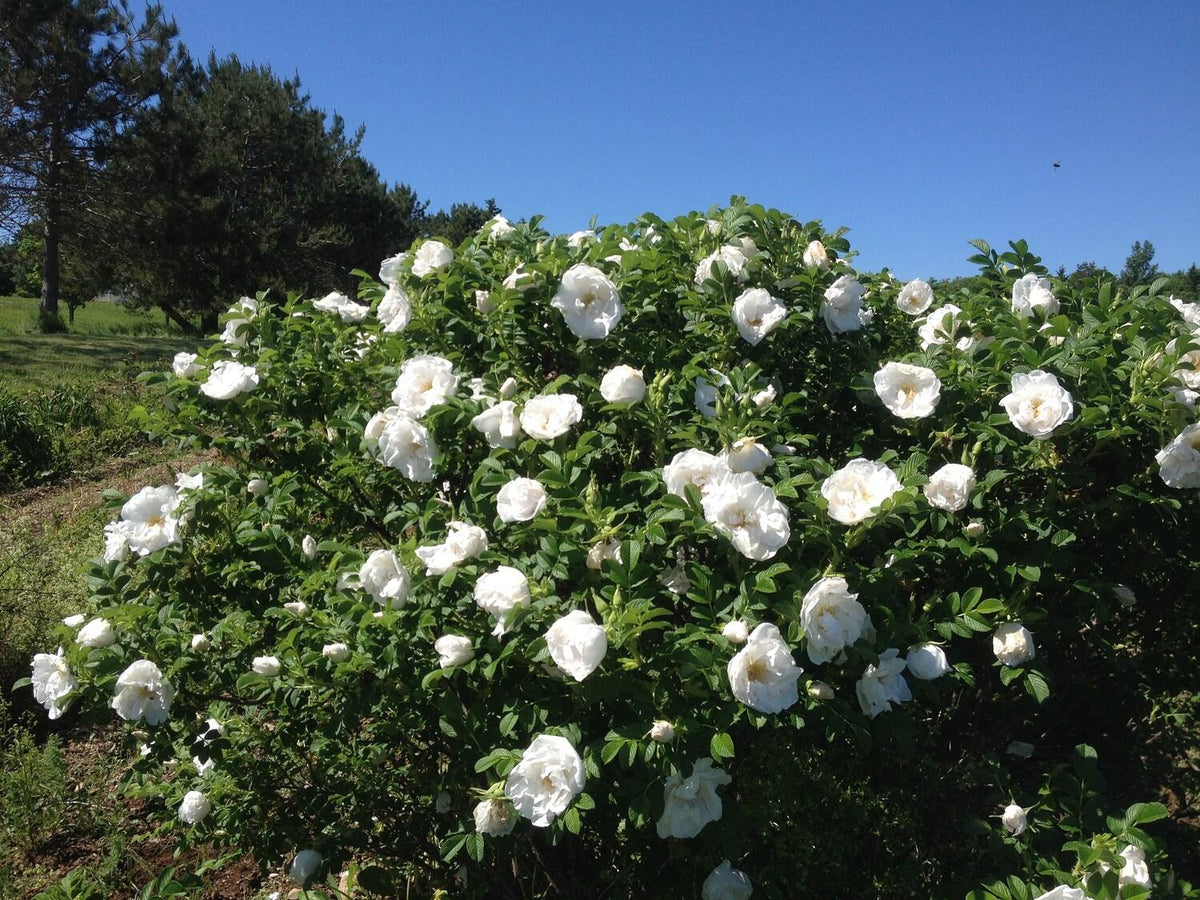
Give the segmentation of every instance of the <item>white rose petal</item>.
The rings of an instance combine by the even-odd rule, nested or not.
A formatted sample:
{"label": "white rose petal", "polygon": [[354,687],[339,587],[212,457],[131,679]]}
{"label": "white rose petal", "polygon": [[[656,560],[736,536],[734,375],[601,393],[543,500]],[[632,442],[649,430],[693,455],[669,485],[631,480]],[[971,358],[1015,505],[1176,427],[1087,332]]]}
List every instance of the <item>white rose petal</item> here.
{"label": "white rose petal", "polygon": [[910,701],[912,697],[911,691],[903,676],[906,665],[905,659],[899,658],[899,651],[895,648],[889,648],[879,655],[879,662],[875,665],[869,665],[856,685],[856,693],[863,713],[871,718],[889,710],[895,704]]}
{"label": "white rose petal", "polygon": [[330,661],[335,663],[343,661],[350,656],[350,649],[347,644],[340,642],[325,644],[322,648],[322,656]]}
{"label": "white rose petal", "polygon": [[497,513],[502,522],[508,523],[529,521],[538,515],[546,506],[547,494],[541,483],[534,479],[519,477],[508,482],[501,487],[497,495]]}
{"label": "white rose petal", "polygon": [[799,699],[797,681],[803,670],[795,664],[793,657],[778,628],[771,623],[761,623],[750,633],[747,643],[728,663],[727,672],[734,697],[751,708],[764,713],[779,713],[795,704]]}
{"label": "white rose petal", "polygon": [[927,417],[932,414],[939,403],[941,384],[933,369],[897,362],[888,362],[874,374],[874,390],[886,407],[897,417],[907,419]]}
{"label": "white rose petal", "polygon": [[314,302],[314,309],[326,313],[338,315],[343,322],[350,323],[358,323],[364,320],[369,312],[369,307],[355,302],[345,295],[339,292],[331,292],[321,299]]}
{"label": "white rose petal", "polygon": [[646,392],[646,385],[642,371],[627,365],[618,365],[607,372],[602,379],[600,385],[600,393],[608,403],[626,405],[635,405],[644,399]]}
{"label": "white rose petal", "polygon": [[279,674],[282,668],[280,660],[274,656],[260,656],[253,659],[251,669],[257,674],[267,677],[273,677]]}
{"label": "white rose petal", "polygon": [[719,262],[724,264],[730,275],[737,282],[743,282],[746,277],[746,269],[747,258],[741,246],[725,245],[702,260],[698,265],[695,272],[694,281],[696,285],[703,285],[706,281],[715,277],[715,264]]}
{"label": "white rose petal", "polygon": [[103,618],[94,618],[81,628],[76,637],[76,641],[80,646],[98,649],[106,648],[116,643],[116,634],[111,624]]}
{"label": "white rose petal", "polygon": [[502,216],[497,216],[487,222],[480,230],[489,237],[493,239],[501,239],[510,235],[515,231],[514,227],[506,217]]}
{"label": "white rose petal", "polygon": [[687,485],[693,485],[703,496],[723,478],[733,473],[725,459],[697,449],[691,449],[676,454],[670,463],[663,468],[663,476],[668,492],[684,498]]}
{"label": "white rose petal", "polygon": [[1049,891],[1038,896],[1033,900],[1088,900],[1086,893],[1083,890],[1065,885],[1059,885]]}
{"label": "white rose petal", "polygon": [[927,350],[932,346],[942,345],[954,342],[954,334],[959,324],[959,316],[963,311],[954,304],[946,304],[928,315],[918,327],[918,334],[921,340],[921,350]]}
{"label": "white rose petal", "polygon": [[180,351],[173,357],[172,368],[175,375],[182,378],[189,378],[201,371],[203,368],[196,364],[197,354]]}
{"label": "white rose petal", "polygon": [[211,645],[210,640],[206,634],[202,633],[197,633],[192,636],[190,643],[190,649],[200,652],[208,649]]}
{"label": "white rose petal", "polygon": [[669,838],[689,839],[695,837],[708,824],[719,820],[723,813],[722,801],[716,789],[729,784],[732,779],[725,771],[714,766],[710,758],[701,758],[694,763],[692,773],[686,779],[677,771],[667,779],[664,788],[664,810],[656,826],[659,837],[664,839]]}
{"label": "white rose petal", "polygon": [[474,590],[474,598],[477,605],[495,618],[496,623],[493,634],[499,637],[504,635],[521,609],[528,607],[531,601],[529,585],[525,575],[518,570],[508,566],[501,566],[494,572],[481,575],[477,581]]}
{"label": "white rose petal", "polygon": [[607,639],[603,627],[597,624],[586,611],[575,610],[554,621],[544,637],[551,657],[557,666],[577,681],[582,681],[599,666],[607,650]]}
{"label": "white rose petal", "polygon": [[60,701],[75,689],[77,682],[72,675],[61,650],[56,654],[39,653],[33,657],[31,667],[31,679],[35,701],[47,708],[49,720],[59,719],[64,709],[58,705]]}
{"label": "white rose petal", "polygon": [[1020,317],[1029,318],[1036,312],[1047,318],[1055,314],[1059,311],[1059,303],[1051,292],[1051,286],[1048,279],[1039,277],[1034,273],[1028,273],[1013,283],[1011,302],[1012,312]]}
{"label": "white rose petal", "polygon": [[524,293],[537,286],[538,282],[538,276],[536,272],[527,272],[523,263],[518,265],[501,283],[504,288]]}
{"label": "white rose petal", "polygon": [[247,481],[246,491],[255,497],[263,497],[269,490],[269,485],[267,481],[261,478],[254,478]]}
{"label": "white rose petal", "polygon": [[421,279],[435,272],[446,268],[452,263],[454,256],[453,251],[442,242],[435,240],[427,240],[416,251],[411,271],[414,277]]}
{"label": "white rose petal", "polygon": [[401,412],[418,420],[435,406],[443,404],[456,394],[460,379],[453,371],[453,364],[450,360],[432,355],[423,354],[405,360],[391,396],[392,401]]}
{"label": "white rose petal", "polygon": [[858,595],[850,593],[845,579],[839,576],[822,577],[807,592],[802,603],[800,620],[805,633],[808,658],[815,664],[827,663],[861,638],[867,619],[866,609],[857,600]]}
{"label": "white rose petal", "polygon": [[411,301],[406,292],[397,284],[391,284],[388,288],[377,309],[377,317],[384,326],[385,333],[398,333],[404,331],[411,320],[412,310]]}
{"label": "white rose petal", "polygon": [[1072,417],[1074,410],[1071,394],[1061,387],[1054,375],[1040,370],[1035,370],[1028,373],[1013,374],[1011,381],[1011,392],[1000,401],[1012,424],[1019,430],[1037,439],[1047,438],[1057,428]]}
{"label": "white rose petal", "polygon": [[259,384],[259,377],[255,367],[243,365],[234,361],[220,360],[213,364],[208,378],[200,387],[201,392],[211,398],[221,400],[231,399],[239,394],[253,391]]}
{"label": "white rose petal", "polygon": [[493,836],[503,836],[511,833],[515,827],[519,818],[510,802],[506,800],[487,799],[480,802],[474,807],[473,814],[475,829],[477,833]]}
{"label": "white rose petal", "polygon": [[199,824],[208,816],[211,810],[211,803],[202,792],[193,790],[185,795],[178,809],[179,819],[186,824],[191,825]]}
{"label": "white rose petal", "polygon": [[672,723],[666,720],[654,720],[649,734],[652,740],[661,743],[669,743],[675,738],[675,731]]}
{"label": "white rose petal", "polygon": [[427,575],[440,575],[470,558],[476,557],[488,548],[488,539],[482,528],[461,521],[451,521],[448,526],[448,535],[446,541],[438,545],[418,547],[415,552],[425,565]]}
{"label": "white rose petal", "polygon": [[444,669],[463,665],[472,660],[475,654],[473,642],[470,638],[457,635],[444,635],[435,641],[434,648],[439,656],[439,666]]}
{"label": "white rose petal", "polygon": [[943,466],[934,473],[923,489],[924,495],[932,506],[951,512],[956,512],[967,506],[971,492],[976,488],[976,479],[973,471],[969,466],[951,463]]}
{"label": "white rose petal", "polygon": [[725,860],[708,875],[702,886],[701,900],[747,900],[753,893],[753,886],[749,877],[745,872],[732,868],[729,860]]}
{"label": "white rose petal", "polygon": [[1155,459],[1160,468],[1159,475],[1162,481],[1169,487],[1180,489],[1200,488],[1200,422],[1187,427],[1166,446],[1156,454]]}
{"label": "white rose petal", "polygon": [[739,295],[734,302],[732,310],[732,318],[740,336],[753,346],[759,344],[766,336],[772,330],[786,318],[789,310],[777,299],[763,288],[751,288]]}
{"label": "white rose petal", "polygon": [[856,524],[874,515],[881,504],[902,489],[899,478],[884,464],[860,458],[851,461],[830,476],[821,485],[822,496],[827,500],[829,513],[836,521],[849,525]]}
{"label": "white rose petal", "polygon": [[695,379],[694,402],[699,412],[706,417],[713,417],[717,415],[716,405],[719,395],[719,389],[730,385],[729,379],[720,373],[713,370],[714,382],[698,376]]}
{"label": "white rose petal", "polygon": [[537,440],[550,441],[566,433],[574,425],[581,421],[583,414],[582,408],[576,396],[571,394],[552,394],[532,398],[525,405],[520,415],[521,426],[527,434]]}
{"label": "white rose petal", "polygon": [[933,291],[929,284],[921,279],[913,279],[901,289],[896,302],[899,309],[906,314],[912,316],[918,316],[925,312],[931,305],[934,299]]}
{"label": "white rose petal", "polygon": [[736,645],[744,644],[749,638],[750,633],[748,626],[744,621],[735,619],[727,623],[722,630],[722,634],[727,640]]}
{"label": "white rose petal", "polygon": [[83,614],[73,614],[62,619],[62,623],[67,626],[73,628],[77,628],[85,622],[86,618]]}
{"label": "white rose petal", "polygon": [[483,434],[489,447],[515,449],[523,433],[514,401],[502,400],[472,418],[470,425]]}
{"label": "white rose petal", "polygon": [[951,670],[945,653],[940,646],[932,643],[921,643],[909,648],[906,655],[906,667],[910,674],[921,680],[932,680],[941,677]]}
{"label": "white rose petal", "polygon": [[1016,804],[1009,804],[1004,809],[1001,816],[1003,826],[1008,833],[1014,836],[1020,835],[1025,829],[1027,825],[1027,819],[1026,810]]}
{"label": "white rose petal", "polygon": [[599,340],[608,336],[624,314],[624,306],[613,281],[597,268],[584,264],[578,264],[569,268],[564,274],[560,285],[551,301],[551,306],[561,312],[568,328],[576,337],[587,340]]}
{"label": "white rose petal", "polygon": [[378,457],[382,463],[401,472],[409,480],[420,483],[430,483],[434,476],[433,464],[439,450],[428,429],[393,405],[381,413],[376,414],[367,425],[364,435],[365,443],[377,449]]}
{"label": "white rose petal", "polygon": [[148,725],[159,725],[167,719],[175,691],[157,666],[149,660],[141,659],[129,665],[118,678],[113,699],[110,704],[120,717],[128,721],[144,720]]}
{"label": "white rose petal", "polygon": [[759,482],[751,472],[728,475],[716,482],[703,496],[702,504],[705,517],[718,531],[727,536],[738,551],[748,558],[760,561],[772,558],[787,542],[790,536],[789,511],[776,497],[770,487]]}
{"label": "white rose petal", "polygon": [[595,231],[590,229],[586,229],[577,231],[568,236],[567,241],[568,246],[574,248],[580,247],[587,242],[595,241],[597,238]]}
{"label": "white rose petal", "polygon": [[1008,623],[997,627],[992,638],[993,653],[999,661],[1008,666],[1018,666],[1035,658],[1036,648],[1030,631],[1019,623]]}
{"label": "white rose petal", "polygon": [[826,289],[820,311],[830,333],[835,334],[859,330],[863,325],[868,323],[870,316],[863,308],[863,301],[866,291],[865,287],[848,273],[837,278],[832,285]]}
{"label": "white rose petal", "polygon": [[826,270],[830,267],[830,262],[825,245],[820,240],[814,240],[809,243],[804,251],[802,260],[805,267]]}
{"label": "white rose petal", "polygon": [[510,772],[505,782],[505,794],[521,816],[528,818],[535,827],[545,827],[566,810],[584,787],[585,775],[582,760],[567,738],[549,735],[538,735],[525,751],[522,758]]}
{"label": "white rose petal", "polygon": [[402,608],[408,600],[410,587],[410,574],[392,550],[380,549],[372,552],[360,568],[358,574],[359,585],[380,605],[392,604],[396,608]]}
{"label": "white rose petal", "polygon": [[408,253],[403,252],[385,259],[381,263],[379,273],[380,281],[389,287],[394,286],[399,284],[401,264],[408,258]]}
{"label": "white rose petal", "polygon": [[307,604],[302,601],[292,601],[283,603],[283,607],[298,617],[302,617],[306,615],[309,609]]}

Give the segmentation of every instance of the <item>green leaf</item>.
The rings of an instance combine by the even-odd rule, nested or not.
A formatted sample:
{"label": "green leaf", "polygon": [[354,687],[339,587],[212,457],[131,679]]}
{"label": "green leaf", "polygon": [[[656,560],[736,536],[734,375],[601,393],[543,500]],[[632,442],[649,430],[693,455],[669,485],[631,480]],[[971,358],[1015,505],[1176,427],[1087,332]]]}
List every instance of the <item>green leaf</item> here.
{"label": "green leaf", "polygon": [[714,760],[719,762],[725,759],[734,757],[735,753],[734,745],[732,737],[727,733],[722,732],[713,736],[710,742],[710,753]]}

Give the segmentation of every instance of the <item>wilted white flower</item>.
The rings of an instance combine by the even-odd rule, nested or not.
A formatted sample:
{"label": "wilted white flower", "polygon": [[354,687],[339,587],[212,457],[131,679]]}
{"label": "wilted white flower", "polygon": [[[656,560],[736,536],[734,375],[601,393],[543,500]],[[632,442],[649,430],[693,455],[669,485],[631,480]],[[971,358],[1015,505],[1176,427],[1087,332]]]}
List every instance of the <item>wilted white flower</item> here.
{"label": "wilted white flower", "polygon": [[111,623],[102,618],[94,618],[81,628],[77,635],[76,641],[80,646],[98,649],[107,648],[116,642],[116,635]]}
{"label": "wilted white flower", "polygon": [[301,545],[302,553],[306,559],[312,560],[315,556],[317,551],[317,541],[310,535],[305,535],[302,540]]}
{"label": "wilted white flower", "polygon": [[723,452],[721,456],[732,473],[750,472],[756,475],[762,475],[773,461],[771,452],[752,438],[742,438],[734,442],[731,448]]}
{"label": "wilted white flower", "polygon": [[910,689],[902,674],[907,663],[900,657],[898,649],[890,648],[880,654],[878,664],[869,665],[856,685],[856,692],[863,714],[874,719],[878,714],[888,711],[892,705],[912,700]]}
{"label": "wilted white flower", "polygon": [[749,638],[749,628],[743,620],[735,619],[726,623],[722,630],[722,635],[733,644],[737,645],[744,644]]}
{"label": "wilted white flower", "polygon": [[449,266],[453,260],[454,256],[453,251],[447,246],[438,240],[427,240],[416,251],[411,271],[416,278],[424,278],[428,275]]}
{"label": "wilted white flower", "polygon": [[352,323],[361,322],[369,312],[369,307],[355,302],[345,295],[339,292],[331,292],[321,299],[314,302],[314,309],[326,313],[338,315],[343,322]]}
{"label": "wilted white flower", "polygon": [[435,641],[434,648],[439,656],[439,664],[442,669],[464,665],[474,658],[475,652],[472,640],[466,637],[457,635],[444,635]]}
{"label": "wilted white flower", "polygon": [[704,258],[698,265],[694,277],[695,284],[701,285],[709,279],[714,277],[714,264],[719,262],[724,264],[732,278],[738,282],[744,281],[746,277],[745,267],[748,259],[740,246],[726,245]]}
{"label": "wilted white flower", "polygon": [[875,514],[881,504],[902,489],[899,479],[885,464],[859,458],[851,461],[828,477],[821,485],[822,496],[827,500],[829,514],[837,521],[848,525],[857,524]]}
{"label": "wilted white flower", "polygon": [[1034,273],[1028,273],[1013,283],[1011,307],[1013,313],[1024,318],[1031,318],[1036,311],[1046,318],[1059,311],[1059,303],[1051,292],[1049,279],[1039,277]]}
{"label": "wilted white flower", "polygon": [[208,378],[200,387],[201,392],[213,399],[225,400],[233,398],[239,394],[253,391],[260,384],[256,368],[227,360],[219,360],[212,365]]}
{"label": "wilted white flower", "polygon": [[992,638],[993,653],[999,661],[1008,666],[1018,666],[1034,658],[1036,651],[1032,636],[1028,629],[1019,623],[1007,623],[999,626],[995,631]]}
{"label": "wilted white flower", "polygon": [[945,653],[940,646],[928,642],[911,646],[908,650],[906,656],[906,665],[909,672],[915,677],[922,680],[931,680],[939,678],[951,670]]}
{"label": "wilted white flower", "polygon": [[210,648],[211,642],[207,635],[203,633],[194,633],[190,642],[190,646],[192,650],[201,652]]}
{"label": "wilted white flower", "polygon": [[577,681],[582,681],[598,667],[607,650],[607,640],[603,626],[597,624],[588,613],[582,610],[574,610],[553,623],[544,637],[551,657],[557,666]]}
{"label": "wilted white flower", "polygon": [[550,441],[564,434],[582,419],[583,411],[576,396],[572,394],[551,394],[532,398],[525,405],[520,415],[520,423],[525,432],[537,440]]}
{"label": "wilted white flower", "polygon": [[974,539],[983,535],[986,529],[981,521],[971,521],[964,527],[964,531],[967,536]]}
{"label": "wilted white flower", "polygon": [[744,472],[739,474],[731,474],[717,481],[703,496],[702,503],[705,518],[720,532],[728,537],[738,551],[748,558],[760,561],[773,557],[787,542],[790,536],[787,508],[778,500],[770,487],[757,481],[753,473]]}
{"label": "wilted white flower", "polygon": [[874,390],[886,407],[897,417],[907,419],[927,417],[933,413],[940,399],[941,382],[932,369],[898,362],[888,362],[874,374]]}
{"label": "wilted white flower", "polygon": [[537,286],[538,276],[536,272],[525,271],[525,263],[520,263],[514,269],[501,283],[504,288],[524,293]]}
{"label": "wilted white flower", "polygon": [[825,292],[820,311],[829,331],[834,334],[859,330],[864,325],[869,323],[870,317],[869,311],[863,310],[863,301],[866,291],[865,287],[849,274],[839,276]]}
{"label": "wilted white flower", "polygon": [[203,368],[196,364],[197,354],[185,352],[179,352],[173,357],[172,366],[173,371],[176,376],[183,378],[191,377],[201,371]]}
{"label": "wilted white flower", "polygon": [[1027,811],[1016,804],[1009,804],[1004,809],[1001,816],[1003,826],[1008,833],[1014,836],[1020,835],[1025,829],[1027,825]]}
{"label": "wilted white flower", "polygon": [[1160,467],[1159,476],[1167,486],[1181,489],[1200,488],[1200,422],[1187,427],[1165,447],[1157,453],[1155,458]]}
{"label": "wilted white flower", "polygon": [[897,298],[896,303],[899,309],[906,314],[912,316],[917,316],[925,312],[932,304],[934,297],[932,289],[928,283],[918,278],[910,281],[902,288]]}
{"label": "wilted white flower", "polygon": [[126,522],[110,522],[104,527],[105,541],[105,548],[103,554],[103,558],[106,562],[127,560],[129,553],[129,535],[130,527]]}
{"label": "wilted white flower", "polygon": [[408,258],[408,252],[401,252],[382,261],[380,267],[379,273],[380,281],[389,287],[399,284],[401,264]]}
{"label": "wilted white flower", "polygon": [[723,812],[722,801],[716,789],[730,783],[732,779],[725,771],[714,766],[710,758],[697,759],[693,766],[692,774],[685,779],[680,772],[673,773],[667,780],[664,787],[664,810],[656,826],[659,837],[665,839],[671,837],[682,839],[694,838],[708,824],[719,820]]}
{"label": "wilted white flower", "polygon": [[1136,595],[1132,589],[1125,585],[1121,584],[1116,584],[1111,588],[1114,598],[1123,606],[1128,608],[1134,606],[1137,601]]}
{"label": "wilted white flower", "polygon": [[389,333],[398,333],[404,331],[411,319],[412,309],[411,301],[407,294],[399,284],[389,285],[377,309],[377,316],[384,325],[384,332]]}
{"label": "wilted white flower", "polygon": [[642,371],[627,365],[618,365],[607,372],[603,377],[600,384],[600,394],[609,403],[627,405],[633,405],[642,401],[646,393],[646,385]]}
{"label": "wilted white flower", "polygon": [[480,527],[459,521],[451,521],[448,526],[447,540],[441,544],[417,548],[415,552],[426,566],[426,575],[440,575],[457,565],[484,552],[488,546],[488,540],[485,532]]}
{"label": "wilted white flower", "polygon": [[590,548],[585,561],[587,568],[593,570],[600,570],[605,559],[620,561],[620,542],[614,538],[595,542]]}
{"label": "wilted white flower", "polygon": [[505,793],[518,813],[537,827],[546,827],[559,815],[564,812],[584,787],[585,775],[582,760],[567,738],[549,735],[540,735],[535,738],[506,778]]}
{"label": "wilted white flower", "polygon": [[487,799],[480,802],[474,807],[473,814],[475,829],[477,833],[493,836],[503,836],[512,832],[519,818],[510,802],[506,800]]}
{"label": "wilted white flower", "polygon": [[715,383],[699,376],[695,378],[694,402],[699,412],[706,417],[713,417],[717,415],[716,405],[719,394],[719,388],[729,386],[730,382],[728,378],[713,369],[712,373]]}
{"label": "wilted white flower", "polygon": [[763,409],[776,399],[777,393],[774,385],[768,383],[767,387],[759,391],[752,396],[752,401],[757,409]]}
{"label": "wilted white flower", "polygon": [[280,660],[274,656],[260,656],[253,659],[251,669],[257,674],[267,677],[273,677],[279,674],[282,668]]}
{"label": "wilted white flower", "polygon": [[1037,439],[1044,439],[1073,415],[1074,409],[1071,394],[1061,387],[1054,375],[1040,370],[1014,374],[1011,381],[1012,391],[1000,401],[1014,426],[1019,430]]}
{"label": "wilted white flower", "polygon": [[211,810],[211,804],[207,797],[200,791],[193,790],[186,793],[178,809],[179,819],[186,824],[191,825],[199,824],[207,817]]}
{"label": "wilted white flower", "polygon": [[598,238],[594,230],[588,229],[577,231],[568,236],[567,243],[569,247],[576,248],[580,247],[586,242],[594,241]]}
{"label": "wilted white flower", "polygon": [[751,633],[746,644],[728,663],[727,672],[734,697],[751,708],[764,713],[779,713],[798,702],[797,681],[803,670],[795,664],[791,652],[777,627],[769,623],[761,623]]}
{"label": "wilted white flower", "polygon": [[283,603],[283,607],[298,617],[303,617],[307,614],[309,609],[307,604],[303,601],[292,601]]}
{"label": "wilted white flower", "polygon": [[289,878],[304,887],[320,868],[323,862],[321,854],[312,848],[298,852],[293,859],[289,869]]}
{"label": "wilted white flower", "polygon": [[504,484],[497,493],[497,514],[502,521],[508,523],[528,521],[537,516],[545,507],[548,496],[542,484],[535,479],[519,477]]}
{"label": "wilted white flower", "polygon": [[587,340],[599,340],[608,336],[624,314],[624,307],[614,283],[600,269],[584,264],[578,264],[569,268],[564,274],[560,285],[551,301],[551,306],[561,312],[568,328],[576,337]]}
{"label": "wilted white flower", "polygon": [[371,418],[363,435],[367,444],[377,446],[379,458],[384,464],[401,472],[407,479],[420,483],[430,483],[434,478],[433,461],[439,451],[432,436],[425,427],[397,407],[393,406]]}
{"label": "wilted white flower", "polygon": [[72,628],[76,628],[83,624],[86,618],[83,614],[73,614],[62,619],[62,623],[67,626]]}
{"label": "wilted white flower", "polygon": [[967,506],[970,494],[976,488],[976,480],[973,470],[967,465],[950,463],[943,466],[931,475],[928,483],[924,486],[923,491],[929,503],[933,506],[951,512],[959,511]]}
{"label": "wilted white flower", "polygon": [[729,860],[725,860],[708,875],[702,886],[701,900],[747,900],[753,893],[753,886],[749,877],[745,872],[732,868]]}
{"label": "wilted white flower", "polygon": [[144,720],[148,725],[159,725],[167,719],[175,691],[157,666],[149,660],[141,659],[129,665],[118,678],[114,696],[110,704],[120,717],[128,721]]}
{"label": "wilted white flower", "polygon": [[372,552],[360,568],[358,574],[359,585],[379,604],[386,605],[390,602],[397,608],[404,606],[408,599],[410,584],[410,573],[401,563],[393,551],[380,549]]}
{"label": "wilted white flower", "polygon": [[809,243],[804,251],[802,260],[804,265],[809,268],[817,268],[823,270],[827,270],[830,266],[830,262],[826,248],[822,242],[818,240],[814,240]]}
{"label": "wilted white flower", "polygon": [[474,589],[474,598],[477,605],[496,619],[493,635],[503,636],[520,610],[528,606],[531,599],[527,577],[517,569],[507,566],[501,566],[494,572],[479,576]]}
{"label": "wilted white flower", "polygon": [[453,371],[453,362],[444,358],[425,353],[405,360],[391,396],[392,401],[402,413],[419,419],[435,406],[445,403],[457,390],[460,378]]}
{"label": "wilted white flower", "polygon": [[805,634],[809,659],[816,665],[830,661],[861,637],[867,620],[866,610],[857,599],[858,595],[850,593],[845,578],[838,576],[820,578],[807,592],[802,603],[800,619]]}
{"label": "wilted white flower", "polygon": [[918,334],[921,340],[921,350],[927,350],[930,346],[941,345],[953,342],[962,309],[953,304],[945,304],[928,315],[918,328]]}
{"label": "wilted white flower", "polygon": [[483,434],[490,447],[513,449],[517,446],[522,431],[515,404],[512,400],[502,400],[472,418],[470,425]]}
{"label": "wilted white flower", "polygon": [[49,719],[56,720],[62,715],[63,710],[58,703],[75,689],[77,682],[70,672],[61,650],[56,654],[39,653],[33,657],[31,667],[31,679],[35,701],[47,709]]}
{"label": "wilted white flower", "polygon": [[649,735],[653,741],[664,743],[669,743],[674,739],[675,731],[672,723],[666,720],[655,720],[652,725]]}
{"label": "wilted white flower", "polygon": [[753,346],[759,344],[767,334],[786,318],[789,310],[766,290],[761,288],[751,288],[739,295],[734,302],[732,310],[732,318],[740,336]]}
{"label": "wilted white flower", "polygon": [[261,478],[252,478],[247,483],[247,492],[256,497],[263,497],[269,490],[269,485],[267,481]]}
{"label": "wilted white flower", "polygon": [[335,663],[343,661],[350,656],[350,649],[348,645],[342,642],[325,644],[322,648],[322,656],[330,661]]}

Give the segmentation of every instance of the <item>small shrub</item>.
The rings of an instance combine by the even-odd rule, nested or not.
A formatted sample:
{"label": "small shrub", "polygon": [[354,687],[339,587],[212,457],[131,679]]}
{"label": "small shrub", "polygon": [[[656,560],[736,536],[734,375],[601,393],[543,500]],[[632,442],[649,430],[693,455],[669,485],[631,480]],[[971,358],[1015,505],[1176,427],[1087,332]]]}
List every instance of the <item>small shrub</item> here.
{"label": "small shrub", "polygon": [[0,388],[0,489],[9,489],[39,482],[51,476],[60,467],[59,451],[50,428],[39,417],[35,404],[25,397],[20,397]]}

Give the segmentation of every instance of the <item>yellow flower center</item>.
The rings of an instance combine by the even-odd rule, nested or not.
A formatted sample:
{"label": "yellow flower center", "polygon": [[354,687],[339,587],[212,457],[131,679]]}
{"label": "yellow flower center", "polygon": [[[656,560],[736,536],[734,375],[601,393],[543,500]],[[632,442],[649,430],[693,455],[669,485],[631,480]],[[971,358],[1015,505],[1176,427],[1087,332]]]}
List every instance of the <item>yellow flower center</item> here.
{"label": "yellow flower center", "polygon": [[164,517],[160,514],[155,514],[148,518],[147,525],[152,526],[160,526],[164,524]]}
{"label": "yellow flower center", "polygon": [[748,664],[746,672],[749,681],[759,683],[764,683],[767,679],[767,667],[764,661],[760,659],[755,659]]}

